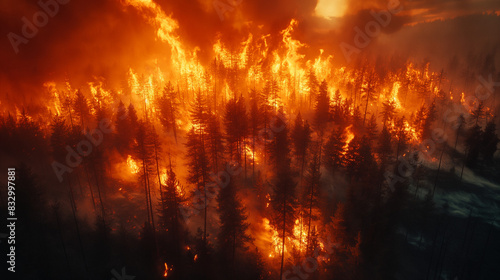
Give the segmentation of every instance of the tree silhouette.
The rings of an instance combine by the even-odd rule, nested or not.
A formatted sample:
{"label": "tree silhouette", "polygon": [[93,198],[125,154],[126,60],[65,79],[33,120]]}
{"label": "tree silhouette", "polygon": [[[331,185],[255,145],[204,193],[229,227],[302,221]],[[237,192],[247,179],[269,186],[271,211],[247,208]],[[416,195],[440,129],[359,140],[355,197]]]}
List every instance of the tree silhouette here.
{"label": "tree silhouette", "polygon": [[242,162],[241,159],[244,151],[245,147],[245,140],[248,134],[248,121],[246,112],[245,103],[243,97],[238,98],[240,99],[232,99],[227,102],[226,107],[224,118],[224,121],[226,133],[226,141],[227,141],[231,159],[235,160],[240,163]]}
{"label": "tree silhouette", "polygon": [[383,124],[385,126],[386,126],[388,122],[392,121],[395,115],[396,111],[396,105],[394,101],[393,100],[389,100],[382,103],[382,110],[380,114],[382,118]]}
{"label": "tree silhouette", "polygon": [[176,93],[172,85],[169,81],[165,87],[162,95],[158,100],[158,105],[160,112],[160,121],[166,130],[167,131],[172,131],[177,142],[177,124],[176,124],[178,113],[178,102],[176,98]]}
{"label": "tree silhouette", "polygon": [[493,160],[493,157],[495,153],[498,149],[498,144],[500,141],[499,137],[496,133],[496,125],[493,118],[486,125],[484,132],[482,135],[481,152],[485,161],[490,162]]}
{"label": "tree silhouette", "polygon": [[184,242],[183,231],[184,233],[184,223],[181,216],[180,208],[186,201],[184,191],[177,178],[171,166],[170,167],[167,172],[167,180],[160,198],[160,202],[159,217],[160,215],[159,225],[163,232],[166,232],[166,240],[167,244],[165,247],[166,252],[171,259],[171,261],[176,266],[179,264],[181,255],[181,249]]}
{"label": "tree silhouette", "polygon": [[319,82],[316,76],[315,72],[313,68],[311,68],[308,70],[307,79],[307,85],[309,90],[308,94],[309,98],[309,107],[311,107],[313,99],[314,100],[316,100],[316,96],[318,92]]}
{"label": "tree silhouette", "polygon": [[365,128],[366,135],[369,140],[372,141],[376,140],[378,136],[379,131],[378,133],[377,120],[375,114],[372,114],[368,123]]}
{"label": "tree silhouette", "polygon": [[270,203],[273,210],[273,216],[271,220],[272,226],[279,232],[282,239],[281,265],[280,274],[280,280],[283,273],[283,268],[285,259],[284,252],[286,240],[287,236],[293,236],[293,227],[295,219],[295,211],[297,204],[295,194],[295,183],[293,182],[289,157],[290,151],[288,135],[288,130],[285,125],[285,121],[279,118],[277,121],[277,127],[284,127],[284,129],[276,133],[270,145],[271,152],[276,174],[276,178]]}
{"label": "tree silhouette", "polygon": [[319,91],[317,95],[316,100],[314,118],[314,123],[315,127],[319,132],[320,136],[323,134],[327,124],[330,119],[330,111],[329,113],[330,105],[330,100],[328,94],[328,87],[327,83],[324,79],[319,87]]}
{"label": "tree silhouette", "polygon": [[306,120],[305,124],[299,112],[296,118],[292,132],[292,141],[294,149],[294,153],[295,157],[300,164],[300,178],[302,178],[308,148],[311,141],[311,130],[309,125]]}
{"label": "tree silhouette", "polygon": [[80,125],[82,129],[86,129],[85,128],[86,125],[90,125],[87,123],[89,118],[91,114],[90,109],[87,98],[86,98],[80,90],[79,89],[76,93],[76,94],[73,106],[74,106],[74,110],[76,115],[80,120]]}
{"label": "tree silhouette", "polygon": [[246,222],[247,219],[246,210],[242,204],[237,194],[236,186],[234,182],[235,178],[229,178],[227,186],[221,189],[217,197],[219,217],[220,219],[220,231],[218,237],[219,246],[224,257],[227,260],[231,263],[231,274],[234,275],[235,271],[235,262],[237,250],[246,251],[245,244],[252,239],[250,237],[246,232],[250,224]]}
{"label": "tree silhouette", "polygon": [[344,156],[344,150],[343,148],[345,144],[345,138],[340,130],[333,130],[325,146],[325,156],[323,161],[332,173],[332,174],[337,170],[343,166]]}
{"label": "tree silhouette", "polygon": [[211,167],[212,172],[216,173],[220,171],[222,167],[222,162],[224,158],[224,137],[221,131],[219,119],[217,115],[213,114],[208,114],[206,137],[207,152],[209,155],[209,164],[212,168]]}
{"label": "tree silhouette", "polygon": [[365,110],[363,120],[363,125],[365,124],[368,108],[369,102],[375,100],[376,98],[375,94],[377,86],[377,82],[376,77],[374,72],[371,72],[368,76],[364,86],[361,87],[362,97],[366,100],[365,103]]}
{"label": "tree silhouette", "polygon": [[302,197],[302,206],[305,210],[304,218],[307,219],[307,244],[306,255],[311,255],[316,247],[314,243],[315,243],[312,222],[317,220],[319,218],[316,212],[320,211],[319,210],[319,201],[320,181],[321,177],[320,168],[320,159],[318,153],[314,153],[312,158],[310,162],[309,169],[306,178],[306,185]]}

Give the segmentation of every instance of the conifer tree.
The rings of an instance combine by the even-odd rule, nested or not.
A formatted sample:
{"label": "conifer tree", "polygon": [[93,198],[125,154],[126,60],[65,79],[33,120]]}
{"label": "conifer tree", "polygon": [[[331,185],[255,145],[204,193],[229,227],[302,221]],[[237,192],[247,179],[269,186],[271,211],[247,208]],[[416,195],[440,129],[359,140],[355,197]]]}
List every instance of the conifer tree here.
{"label": "conifer tree", "polygon": [[319,82],[316,76],[315,72],[313,68],[310,68],[308,71],[308,76],[307,83],[309,90],[308,94],[309,98],[309,107],[313,106],[312,105],[313,100],[316,100],[316,96],[318,92]]}
{"label": "conifer tree", "polygon": [[374,72],[371,72],[368,77],[364,86],[361,86],[362,96],[366,101],[365,104],[365,110],[363,120],[363,125],[365,124],[368,108],[369,103],[374,100],[376,99],[375,93],[376,91],[377,84],[376,77]]}
{"label": "conifer tree", "polygon": [[300,164],[300,178],[302,178],[308,148],[311,141],[311,130],[307,121],[305,123],[302,119],[300,112],[296,118],[292,132],[292,141],[294,148],[294,153],[295,157]]}
{"label": "conifer tree", "polygon": [[85,129],[85,125],[86,126],[90,125],[87,123],[91,114],[90,111],[90,107],[87,99],[80,90],[78,90],[73,104],[75,113],[80,120],[80,123],[81,129]]}
{"label": "conifer tree", "polygon": [[167,253],[171,254],[173,261],[180,262],[181,254],[181,248],[184,241],[183,239],[184,225],[180,212],[180,208],[186,200],[183,189],[178,180],[171,166],[170,166],[167,172],[167,179],[165,187],[164,185],[164,190],[161,195],[161,200],[159,212],[160,219],[159,223],[161,228],[166,232],[167,238]]}
{"label": "conifer tree", "polygon": [[383,124],[385,126],[386,126],[388,122],[392,121],[395,115],[396,111],[396,105],[394,101],[392,100],[388,100],[390,101],[384,101],[382,104],[382,110],[380,114],[382,118]]}
{"label": "conifer tree", "polygon": [[344,156],[344,150],[343,148],[345,144],[345,138],[340,130],[333,130],[325,146],[325,156],[323,161],[332,173],[334,172],[343,166]]}
{"label": "conifer tree", "polygon": [[128,117],[128,113],[126,107],[121,100],[117,109],[117,114],[114,123],[115,130],[114,139],[115,146],[117,150],[121,153],[126,153],[128,150],[130,148],[133,136],[130,132],[130,125]]}
{"label": "conifer tree", "polygon": [[214,114],[209,114],[207,124],[207,133],[206,138],[207,150],[209,161],[209,166],[211,166],[211,171],[216,174],[221,168],[224,157],[224,137],[221,130],[220,126],[220,122],[218,116]]}
{"label": "conifer tree", "polygon": [[295,184],[293,181],[291,172],[289,155],[290,151],[288,136],[288,130],[285,125],[285,121],[281,119],[277,119],[278,127],[284,127],[284,129],[276,133],[271,145],[272,157],[276,174],[276,178],[270,202],[273,210],[273,216],[271,220],[273,227],[279,232],[282,239],[281,265],[280,274],[280,279],[282,278],[284,262],[285,260],[284,251],[287,236],[293,236],[293,229],[295,218],[296,201],[295,192]]}
{"label": "conifer tree", "polygon": [[436,118],[436,107],[434,102],[432,102],[427,111],[425,115],[425,118],[422,124],[422,131],[421,133],[422,139],[430,139],[431,137],[431,127]]}
{"label": "conifer tree", "polygon": [[371,141],[373,141],[378,138],[378,133],[377,120],[375,114],[372,114],[368,123],[366,127],[365,128],[367,138]]}
{"label": "conifer tree", "polygon": [[330,105],[330,100],[328,94],[328,86],[326,80],[323,81],[319,87],[319,91],[317,95],[315,107],[314,118],[314,122],[315,128],[319,131],[320,137],[325,132],[326,126],[330,119],[330,115],[329,111]]}
{"label": "conifer tree", "polygon": [[247,219],[246,210],[238,196],[236,186],[234,182],[235,178],[230,178],[228,185],[220,190],[217,198],[220,221],[220,231],[218,237],[219,246],[226,260],[229,260],[231,264],[233,273],[234,275],[236,254],[237,251],[247,251],[245,244],[252,239],[246,232],[249,226]]}
{"label": "conifer tree", "polygon": [[311,254],[315,247],[313,238],[315,234],[311,231],[315,229],[311,223],[319,218],[316,213],[319,209],[319,192],[321,175],[320,170],[320,161],[318,153],[314,153],[310,163],[308,173],[306,177],[306,184],[303,195],[303,208],[306,210],[304,215],[307,220],[307,247],[306,252]]}
{"label": "conifer tree", "polygon": [[176,93],[170,81],[169,81],[165,87],[162,95],[158,100],[158,105],[160,112],[160,121],[166,130],[167,131],[172,131],[177,142],[177,125],[176,123],[178,115],[178,102],[176,98]]}
{"label": "conifer tree", "polygon": [[255,90],[251,90],[250,104],[249,127],[249,132],[252,138],[252,165],[253,175],[255,175],[255,156],[256,142],[258,138],[260,130],[263,128],[263,118],[260,113],[259,106],[260,99]]}
{"label": "conifer tree", "polygon": [[486,162],[491,162],[495,153],[498,149],[498,144],[500,141],[499,137],[496,133],[496,125],[493,118],[486,125],[485,130],[483,134],[481,146],[481,153],[483,157]]}

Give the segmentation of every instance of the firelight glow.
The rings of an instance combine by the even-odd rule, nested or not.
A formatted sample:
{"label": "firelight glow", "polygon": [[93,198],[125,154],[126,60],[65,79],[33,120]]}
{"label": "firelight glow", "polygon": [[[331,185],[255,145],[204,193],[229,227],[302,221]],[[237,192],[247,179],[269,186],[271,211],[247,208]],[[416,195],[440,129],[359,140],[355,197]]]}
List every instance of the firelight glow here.
{"label": "firelight glow", "polygon": [[315,9],[315,13],[319,16],[328,19],[336,17],[342,17],[345,13],[347,9],[347,5],[348,5],[346,0],[319,0]]}

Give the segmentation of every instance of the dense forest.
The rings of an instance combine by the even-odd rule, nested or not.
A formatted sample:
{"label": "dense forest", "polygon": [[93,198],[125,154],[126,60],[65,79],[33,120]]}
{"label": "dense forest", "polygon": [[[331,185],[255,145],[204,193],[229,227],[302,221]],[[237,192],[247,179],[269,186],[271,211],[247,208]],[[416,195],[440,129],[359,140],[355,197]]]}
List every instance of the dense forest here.
{"label": "dense forest", "polygon": [[[30,114],[27,109],[0,116],[2,167],[16,167],[18,230],[18,269],[25,279],[72,279],[108,279],[125,267],[127,273],[141,279],[280,279],[442,279],[491,279],[498,271],[498,225],[488,204],[498,205],[498,189],[478,185],[474,180],[498,180],[499,159],[495,155],[499,140],[492,110],[481,101],[469,106],[452,92],[444,92],[444,73],[430,73],[426,63],[419,69],[411,64],[386,77],[365,69],[351,72],[340,78],[334,92],[327,80],[319,81],[314,68],[307,73],[308,90],[299,96],[280,97],[283,90],[271,74],[263,86],[240,92],[234,80],[243,69],[227,68],[216,59],[211,90],[188,91],[168,83],[149,100],[145,94],[147,84],[137,78],[138,90],[129,89],[129,94],[142,102],[124,104],[125,93],[116,105],[107,102],[118,95],[102,88],[90,88],[90,96],[82,90],[58,92],[59,108],[48,106],[48,116]],[[456,195],[470,196],[481,201],[466,208],[454,200]],[[217,88],[218,83],[235,84],[231,95]],[[462,101],[454,117],[447,117],[446,109]],[[400,91],[382,89],[395,80]],[[5,216],[6,194],[3,190],[1,214]],[[404,103],[415,104],[416,111],[406,110]]]}
{"label": "dense forest", "polygon": [[[106,42],[128,62],[161,48],[165,55],[153,60],[144,58],[148,67],[122,69],[111,59],[113,78],[100,77],[100,66],[78,69],[79,76],[48,74],[30,78],[40,65],[20,71],[27,76],[16,83],[37,87],[4,87],[0,102],[0,219],[9,222],[11,197],[15,195],[16,236],[15,263],[16,275],[2,269],[2,279],[130,279],[334,279],[345,280],[372,279],[496,279],[500,273],[500,221],[500,157],[499,150],[498,48],[479,48],[465,57],[455,55],[446,62],[395,54],[387,56],[364,50],[345,66],[326,50],[301,42],[295,34],[305,27],[287,17],[287,26],[268,35],[264,27],[250,24],[248,36],[215,37],[205,49],[186,44],[176,32],[179,24],[154,1],[131,0],[108,3],[120,17],[130,17],[138,23],[124,26],[130,34],[145,30],[136,44],[154,44],[138,53],[119,53],[128,40],[114,42],[115,28]],[[10,228],[0,230],[1,263],[8,264]],[[53,60],[69,69],[80,60],[78,51],[73,52],[75,61]],[[111,16],[99,18],[103,24],[115,22]],[[105,50],[88,43],[93,54]],[[144,20],[153,31],[146,29],[138,19]],[[101,60],[83,57],[97,65]],[[36,44],[36,39],[20,52]]]}

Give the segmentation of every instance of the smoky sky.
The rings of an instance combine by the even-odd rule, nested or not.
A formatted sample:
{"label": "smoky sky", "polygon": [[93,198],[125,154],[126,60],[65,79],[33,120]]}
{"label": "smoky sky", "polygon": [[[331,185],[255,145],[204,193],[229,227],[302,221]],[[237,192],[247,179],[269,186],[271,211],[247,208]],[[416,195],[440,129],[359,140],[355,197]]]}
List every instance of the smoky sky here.
{"label": "smoky sky", "polygon": [[[121,0],[106,0],[98,1],[70,0],[65,4],[60,4],[57,13],[46,22],[27,43],[20,43],[17,54],[9,41],[8,34],[22,35],[23,17],[32,23],[34,14],[42,9],[36,0],[2,0],[0,4],[0,88],[1,106],[7,103],[26,103],[44,96],[43,83],[47,81],[66,81],[79,86],[98,77],[105,79],[111,88],[122,84],[128,69],[143,69],[155,63],[168,60],[170,47],[156,38],[156,29],[135,7],[124,5]],[[495,0],[429,0],[397,1],[374,0],[370,1],[355,0],[349,1],[345,15],[339,18],[325,18],[316,16],[315,11],[318,0],[232,0],[217,0],[223,3],[232,3],[236,5],[225,13],[223,21],[219,16],[212,0],[155,0],[157,4],[180,24],[177,33],[188,50],[200,47],[200,61],[205,62],[211,58],[213,44],[218,35],[229,46],[247,38],[249,32],[276,35],[287,26],[293,17],[300,23],[292,35],[307,44],[316,55],[319,47],[340,57],[339,42],[353,43],[354,27],[362,28],[373,19],[370,10],[387,10],[388,3],[395,1],[404,8],[401,12],[392,16],[390,24],[381,30],[382,35],[408,39],[403,35],[415,26],[437,18],[450,21],[446,28],[455,28],[452,18],[475,14],[500,11],[500,2]],[[479,30],[486,35],[489,30],[487,26]],[[280,41],[280,36],[271,36],[271,40]],[[375,48],[377,37],[369,48]],[[454,36],[461,36],[459,32],[453,32]],[[499,17],[493,14],[488,17]]]}

